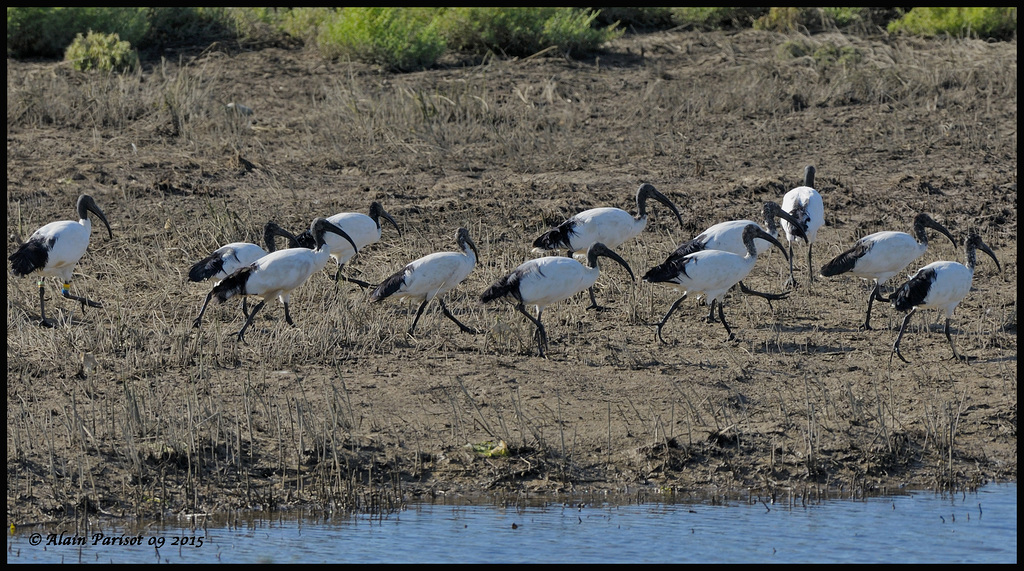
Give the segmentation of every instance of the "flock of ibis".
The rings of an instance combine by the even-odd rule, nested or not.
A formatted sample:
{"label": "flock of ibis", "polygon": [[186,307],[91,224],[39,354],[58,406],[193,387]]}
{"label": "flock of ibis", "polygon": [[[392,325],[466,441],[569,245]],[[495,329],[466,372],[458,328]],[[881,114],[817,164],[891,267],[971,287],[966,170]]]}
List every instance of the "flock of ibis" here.
{"label": "flock of ibis", "polygon": [[[479,252],[466,227],[455,231],[456,251],[433,252],[410,262],[375,285],[343,274],[344,266],[362,250],[381,239],[383,219],[402,235],[396,220],[376,201],[366,214],[349,211],[315,219],[307,230],[294,235],[272,221],[264,226],[264,245],[239,242],[224,245],[195,263],[188,271],[189,282],[215,281],[192,325],[199,328],[211,299],[222,303],[241,295],[244,322],[236,337],[240,342],[267,301],[276,298],[283,304],[286,322],[294,327],[289,308],[291,293],[324,268],[330,257],[337,262],[334,282],[344,279],[370,291],[368,301],[376,303],[391,298],[420,302],[407,334],[412,336],[428,302],[436,299],[444,315],[465,333],[476,334],[480,331],[461,322],[444,303],[444,296],[466,280],[478,263]],[[664,343],[662,332],[671,315],[688,296],[703,297],[709,308],[705,321],[720,321],[731,341],[735,336],[724,315],[725,294],[733,290],[770,301],[785,299],[798,284],[793,273],[793,244],[802,241],[807,248],[808,288],[814,279],[812,248],[825,221],[824,203],[814,185],[815,167],[805,167],[803,184],[785,193],[781,205],[770,201],[763,205],[763,225],[749,219],[719,222],[682,244],[663,261],[643,274],[643,282],[667,284],[681,293],[657,324],[655,338]],[[668,207],[683,226],[677,205],[647,182],[636,191],[636,216],[618,208],[605,207],[583,210],[535,239],[534,253],[549,254],[525,261],[479,295],[480,302],[507,301],[532,323],[539,356],[543,357],[549,341],[542,319],[545,308],[589,290],[590,309],[600,309],[593,288],[600,274],[599,258],[607,258],[621,265],[634,283],[634,271],[614,249],[639,235],[648,224],[647,201],[653,199]],[[888,298],[882,295],[882,285],[926,253],[928,242],[927,228],[943,234],[957,247],[957,240],[944,226],[923,212],[914,218],[913,232],[883,231],[864,236],[819,269],[822,278],[847,274],[873,281],[862,329],[869,330],[873,301],[881,301],[906,314],[890,353],[907,362],[899,348],[910,319],[919,308],[942,310],[945,314],[944,332],[956,360],[970,359],[957,351],[950,333],[950,320],[955,308],[970,292],[979,249],[987,254],[1002,271],[997,257],[976,232],[970,232],[965,241],[965,264],[940,260],[924,266],[897,287]],[[61,280],[61,295],[89,307],[102,307],[101,303],[70,293],[73,270],[87,249],[91,233],[90,213],[102,221],[113,238],[106,216],[91,196],[82,194],[77,201],[78,220],[54,221],[39,228],[9,258],[15,275],[39,274],[40,325],[51,327],[56,323],[45,315],[44,277],[52,276]],[[770,293],[752,290],[743,283],[762,253],[775,246],[790,264],[784,292]],[[789,248],[783,248],[776,219],[780,222]],[[247,296],[257,296],[262,300],[249,310]],[[289,247],[278,250],[275,239],[285,237]]]}

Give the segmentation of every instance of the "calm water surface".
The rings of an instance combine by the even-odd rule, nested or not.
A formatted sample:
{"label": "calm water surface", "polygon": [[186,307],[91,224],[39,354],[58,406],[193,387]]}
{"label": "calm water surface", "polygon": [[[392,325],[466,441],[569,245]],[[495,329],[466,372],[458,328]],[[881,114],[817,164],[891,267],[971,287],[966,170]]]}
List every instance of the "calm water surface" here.
{"label": "calm water surface", "polygon": [[[513,563],[739,562],[926,563],[1017,563],[1017,498],[1015,484],[990,484],[973,493],[952,495],[921,492],[859,500],[838,500],[784,505],[745,501],[721,506],[697,503],[565,506],[561,504],[532,507],[460,506],[420,503],[386,516],[348,516],[328,520],[292,517],[244,517],[229,526],[192,530],[186,524],[180,527],[165,524],[122,532],[115,528],[102,528],[107,544],[90,534],[81,536],[86,545],[46,545],[48,530],[29,529],[8,535],[7,563],[182,563],[205,562],[244,563],[377,563],[394,562]],[[74,534],[54,537],[68,542],[80,540]],[[33,545],[33,533],[41,534],[42,545]],[[142,545],[123,545],[130,537]]]}

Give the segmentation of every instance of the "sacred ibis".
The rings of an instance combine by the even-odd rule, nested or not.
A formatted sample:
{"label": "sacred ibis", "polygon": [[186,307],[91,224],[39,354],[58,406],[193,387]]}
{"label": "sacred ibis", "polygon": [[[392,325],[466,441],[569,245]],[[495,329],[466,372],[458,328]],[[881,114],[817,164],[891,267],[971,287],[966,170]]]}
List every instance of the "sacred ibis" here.
{"label": "sacred ibis", "polygon": [[812,246],[816,239],[817,233],[824,223],[824,208],[821,195],[814,188],[815,166],[809,165],[805,167],[803,185],[792,189],[785,194],[782,203],[782,209],[800,221],[804,231],[804,237],[794,231],[794,225],[785,219],[781,220],[781,224],[789,245],[789,252],[790,274],[789,285],[796,285],[792,270],[793,258],[792,244],[798,239],[803,240],[807,245],[807,256],[809,281],[813,283],[814,275],[811,262],[812,254]]}
{"label": "sacred ibis", "polygon": [[[638,235],[645,229],[648,219],[646,204],[648,199],[654,199],[668,207],[677,217],[682,227],[683,223],[677,207],[651,184],[645,182],[637,189],[636,200],[638,214],[635,217],[622,209],[610,207],[601,207],[586,210],[575,215],[538,237],[532,245],[539,250],[567,249],[570,256],[576,253],[586,252],[594,243],[602,243],[607,247],[613,249]],[[592,286],[590,292],[591,304],[587,309],[599,309]]]}
{"label": "sacred ibis", "polygon": [[[746,227],[756,223],[750,220],[732,220],[713,225],[691,240],[679,246],[667,259],[665,263],[681,258],[698,251],[707,250],[722,250],[742,256],[748,252],[743,240],[743,233]],[[770,201],[764,203],[762,212],[764,225],[762,229],[772,236],[778,238],[778,230],[775,219],[780,218],[793,224],[793,230],[797,236],[803,236],[803,229],[799,221],[774,202]],[[789,292],[778,294],[763,293],[747,288],[741,280],[738,284],[743,293],[761,297],[769,301],[782,299],[788,296]],[[758,255],[771,248],[771,243],[759,238],[754,241]],[[707,320],[714,320],[713,306]]]}
{"label": "sacred ibis", "polygon": [[[536,326],[536,337],[540,356],[544,358],[544,350],[547,345],[547,334],[541,320],[543,311],[547,306],[564,300],[591,287],[599,276],[598,257],[607,257],[622,265],[635,282],[635,276],[625,260],[599,241],[588,248],[586,266],[573,258],[564,256],[549,256],[529,260],[495,282],[481,294],[480,299],[485,303],[500,299],[516,304],[516,308]],[[529,304],[536,307],[537,317],[533,317],[526,308]]]}
{"label": "sacred ibis", "polygon": [[[221,281],[239,269],[248,266],[257,260],[276,250],[275,237],[282,236],[288,239],[290,247],[299,247],[295,236],[285,230],[273,221],[269,221],[264,228],[264,241],[266,249],[256,244],[244,242],[233,242],[219,248],[206,257],[194,264],[189,271],[188,280],[192,282],[201,282],[212,278]],[[197,319],[201,320],[214,294],[212,290],[207,296]],[[248,317],[247,298],[243,297],[243,313]]]}
{"label": "sacred ibis", "polygon": [[[368,215],[356,212],[344,212],[335,214],[327,218],[328,221],[342,229],[351,237],[351,242],[340,239],[330,235],[325,238],[330,251],[330,255],[337,263],[338,267],[334,278],[336,282],[341,278],[367,289],[371,284],[342,274],[343,266],[355,256],[358,251],[377,242],[381,238],[382,230],[381,219],[387,220],[398,232],[401,237],[401,230],[394,219],[382,206],[379,202],[373,201],[370,206]],[[313,236],[308,230],[295,237],[302,247],[313,248]],[[357,246],[353,249],[352,242]]]}
{"label": "sacred ibis", "polygon": [[919,308],[944,310],[945,314],[944,333],[952,349],[954,358],[966,362],[971,358],[957,354],[950,332],[950,322],[954,309],[970,293],[976,262],[976,250],[980,249],[992,258],[1001,273],[1001,267],[992,249],[984,243],[979,235],[972,232],[966,240],[966,265],[950,261],[940,261],[931,263],[921,268],[892,294],[892,307],[901,312],[909,311],[903,320],[901,327],[893,346],[890,361],[893,353],[906,363],[909,363],[900,352],[900,343],[911,317]]}
{"label": "sacred ibis", "polygon": [[92,225],[89,216],[90,212],[97,216],[107,227],[109,238],[112,238],[112,232],[105,215],[90,195],[82,194],[77,201],[77,209],[79,220],[58,221],[49,223],[36,230],[9,258],[15,275],[23,276],[38,271],[42,276],[38,281],[41,317],[40,324],[48,327],[54,324],[46,318],[44,299],[44,276],[53,276],[63,280],[61,291],[63,297],[80,302],[84,310],[87,305],[96,308],[103,307],[100,303],[70,293],[70,284],[74,268],[87,249],[90,239]]}
{"label": "sacred ibis", "polygon": [[728,335],[727,341],[735,338],[724,317],[723,302],[726,292],[748,275],[757,259],[757,247],[754,240],[760,238],[778,247],[788,259],[781,243],[777,239],[754,223],[750,223],[743,229],[742,238],[746,251],[743,256],[723,250],[703,250],[678,258],[672,259],[651,269],[644,276],[642,280],[653,283],[666,283],[675,284],[675,289],[683,291],[683,295],[674,302],[657,327],[656,337],[664,343],[661,330],[673,312],[689,293],[704,294],[712,313],[717,302],[719,317]]}
{"label": "sacred ibis", "polygon": [[865,320],[862,329],[871,330],[870,319],[873,301],[877,300],[887,304],[891,300],[882,296],[880,290],[882,283],[900,272],[910,263],[924,254],[928,246],[926,228],[931,228],[945,235],[956,246],[956,241],[948,230],[925,213],[919,213],[914,220],[914,233],[916,238],[905,232],[885,231],[873,233],[858,240],[851,248],[837,256],[819,269],[822,277],[829,277],[847,273],[861,278],[874,280],[874,286],[869,296]]}
{"label": "sacred ibis", "polygon": [[[310,249],[301,247],[275,251],[238,270],[214,286],[212,293],[220,304],[237,295],[254,295],[263,298],[248,315],[244,324],[237,335],[239,341],[244,341],[244,333],[267,300],[276,296],[283,305],[286,319],[288,325],[294,325],[289,312],[289,302],[292,291],[299,287],[314,273],[322,269],[330,255],[324,239],[325,233],[334,233],[351,242],[351,238],[341,229],[322,218],[317,218],[311,223],[310,232],[315,241],[316,249]],[[202,318],[202,313],[194,320],[193,327],[200,327]]]}
{"label": "sacred ibis", "polygon": [[443,300],[443,295],[463,282],[475,267],[478,257],[478,251],[466,228],[459,228],[456,233],[456,242],[461,252],[436,252],[422,257],[408,264],[385,280],[370,294],[370,302],[380,302],[390,297],[401,299],[413,299],[421,302],[408,334],[412,336],[417,323],[429,301],[436,298],[445,316],[452,320],[463,332],[475,334],[476,330],[461,323],[449,310]]}

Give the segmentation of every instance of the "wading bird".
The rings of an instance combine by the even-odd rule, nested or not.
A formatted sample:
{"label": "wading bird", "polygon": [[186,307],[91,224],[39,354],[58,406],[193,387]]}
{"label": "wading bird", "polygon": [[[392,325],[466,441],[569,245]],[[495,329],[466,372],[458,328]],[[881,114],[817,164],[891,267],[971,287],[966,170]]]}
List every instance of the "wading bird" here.
{"label": "wading bird", "polygon": [[[248,315],[244,324],[237,335],[239,341],[244,341],[244,334],[256,315],[269,299],[277,297],[283,305],[287,323],[294,326],[289,310],[290,295],[294,290],[307,281],[310,275],[322,269],[330,255],[324,237],[326,233],[334,233],[350,241],[352,240],[344,231],[322,218],[316,218],[311,225],[310,232],[315,241],[316,249],[310,249],[301,247],[275,251],[238,270],[214,286],[212,293],[220,304],[237,295],[254,295],[263,298]],[[193,322],[193,327],[200,327],[202,318],[202,313]]]}
{"label": "wading bird", "polygon": [[478,257],[478,251],[466,228],[459,228],[456,233],[456,242],[461,252],[438,252],[427,255],[412,262],[382,282],[370,295],[370,302],[380,302],[390,297],[417,300],[421,302],[413,322],[407,333],[412,336],[417,323],[429,301],[436,298],[444,314],[457,325],[463,332],[475,334],[476,330],[463,324],[450,312],[443,299],[443,295],[463,282],[475,267]]}
{"label": "wading bird", "polygon": [[[276,250],[275,237],[282,236],[288,240],[290,247],[299,247],[295,236],[285,230],[271,220],[264,226],[264,241],[266,249],[253,243],[241,242],[230,243],[217,249],[208,256],[197,262],[189,269],[188,280],[194,282],[199,282],[211,279],[222,280],[241,268],[248,266],[257,260]],[[213,295],[212,289],[206,298],[198,318],[201,320]],[[248,316],[247,303],[247,298],[243,296],[243,314]]]}
{"label": "wading bird", "polygon": [[[517,309],[536,326],[536,337],[540,356],[544,358],[544,350],[547,345],[547,335],[541,320],[544,309],[548,306],[567,299],[593,286],[599,276],[598,257],[607,257],[622,265],[635,282],[635,276],[625,260],[602,243],[598,242],[589,247],[586,266],[573,258],[562,256],[548,256],[527,261],[497,281],[481,294],[480,299],[485,303],[500,299],[515,303]],[[536,306],[536,319],[525,308],[529,305]]]}
{"label": "wading bird", "polygon": [[862,329],[871,330],[870,319],[873,300],[888,303],[890,299],[883,297],[880,291],[881,286],[885,281],[899,273],[910,263],[924,254],[928,246],[926,228],[931,228],[943,234],[957,247],[956,241],[947,229],[924,213],[919,213],[914,219],[914,233],[916,238],[905,232],[885,231],[873,233],[858,240],[851,248],[837,256],[819,269],[822,277],[829,277],[847,273],[861,278],[874,280],[874,286],[869,296],[866,314]]}
{"label": "wading bird", "polygon": [[785,250],[777,239],[752,222],[745,227],[742,236],[746,251],[743,256],[720,250],[701,250],[680,258],[672,259],[651,269],[644,276],[642,280],[653,283],[666,283],[675,284],[675,289],[683,291],[683,295],[674,302],[657,327],[656,337],[663,342],[662,329],[673,312],[689,293],[703,294],[713,313],[716,302],[718,306],[719,317],[728,335],[727,341],[735,338],[724,317],[723,304],[725,293],[749,274],[757,259],[756,239],[760,238],[776,246],[786,256]]}
{"label": "wading bird", "polygon": [[793,276],[793,255],[792,246],[794,241],[798,239],[803,240],[807,245],[807,255],[809,282],[813,282],[814,276],[812,261],[812,247],[816,239],[817,233],[824,223],[824,208],[822,198],[814,188],[815,166],[809,165],[805,167],[803,184],[787,192],[783,197],[782,209],[801,222],[804,232],[802,238],[794,229],[794,225],[784,218],[781,223],[789,245],[790,278],[788,285],[795,286],[796,282]]}
{"label": "wading bird", "polygon": [[[384,210],[379,202],[373,201],[370,206],[368,214],[353,212],[344,212],[335,214],[327,218],[328,221],[342,229],[351,237],[351,241],[342,240],[330,235],[326,237],[331,256],[337,263],[338,267],[334,279],[336,283],[341,278],[367,289],[372,284],[342,274],[343,266],[355,256],[358,251],[380,240],[382,233],[381,219],[387,220],[398,232],[401,237],[401,230],[392,216]],[[307,248],[314,248],[313,237],[308,230],[295,237],[300,245]]]}
{"label": "wading bird", "polygon": [[[565,249],[571,254],[586,252],[594,243],[601,243],[611,250],[639,235],[645,228],[648,220],[646,205],[649,198],[660,202],[669,208],[677,217],[681,227],[683,223],[677,207],[651,184],[645,182],[637,189],[636,200],[638,213],[636,217],[619,208],[603,207],[586,210],[575,215],[538,237],[533,244],[538,250],[550,250]],[[587,309],[600,309],[596,301],[593,289],[590,288],[591,305]]]}
{"label": "wading bird", "polygon": [[906,282],[899,287],[891,297],[892,307],[901,312],[909,311],[903,321],[890,355],[890,363],[893,353],[906,363],[909,363],[900,352],[900,343],[910,319],[918,308],[943,310],[945,313],[944,333],[957,360],[967,361],[971,358],[958,354],[950,333],[950,320],[957,305],[967,296],[971,289],[976,262],[976,250],[980,249],[992,258],[1001,273],[1001,267],[993,251],[984,243],[979,235],[972,232],[966,240],[966,265],[950,261],[940,261],[929,264],[920,269]]}
{"label": "wading bird", "polygon": [[[698,251],[707,250],[722,250],[742,256],[748,252],[743,240],[743,234],[746,226],[757,223],[750,220],[732,220],[713,225],[691,240],[681,245],[663,263],[668,263]],[[773,237],[778,238],[778,230],[775,219],[779,218],[789,221],[793,226],[794,233],[800,237],[804,236],[802,226],[798,220],[783,210],[776,202],[764,202],[763,211],[763,230]],[[782,299],[789,295],[789,291],[779,294],[763,293],[747,288],[741,280],[738,284],[743,293],[761,297],[769,301]],[[754,242],[758,254],[762,254],[771,247],[771,242],[757,238]],[[714,320],[713,306],[707,320]]]}
{"label": "wading bird", "polygon": [[90,195],[84,194],[77,199],[77,209],[79,220],[58,221],[49,223],[36,230],[9,258],[14,274],[24,276],[37,271],[42,275],[38,281],[41,317],[40,325],[49,327],[54,324],[46,318],[44,298],[44,278],[48,275],[62,279],[61,296],[79,302],[84,307],[103,307],[100,303],[70,293],[70,284],[74,268],[89,246],[92,224],[88,216],[90,212],[97,216],[107,228],[109,236],[112,240],[112,232],[104,214]]}

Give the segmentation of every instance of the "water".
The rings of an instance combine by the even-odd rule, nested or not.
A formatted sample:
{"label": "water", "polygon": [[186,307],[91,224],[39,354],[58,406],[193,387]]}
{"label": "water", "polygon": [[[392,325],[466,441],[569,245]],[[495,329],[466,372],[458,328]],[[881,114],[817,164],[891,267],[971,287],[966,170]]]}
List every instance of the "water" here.
{"label": "water", "polygon": [[[546,506],[507,508],[484,505],[465,506],[419,504],[386,516],[347,516],[326,521],[286,517],[241,519],[229,527],[198,529],[163,525],[130,532],[140,546],[95,544],[91,534],[82,546],[31,545],[32,533],[48,534],[43,530],[26,530],[8,536],[8,563],[318,563],[448,563],[634,563],[703,562],[726,563],[1017,563],[1017,501],[1015,484],[987,485],[975,493],[951,495],[920,492],[861,500],[834,500],[805,505],[787,505],[740,502],[729,505],[651,503],[623,505]],[[115,528],[104,529],[107,538],[122,538]]]}

